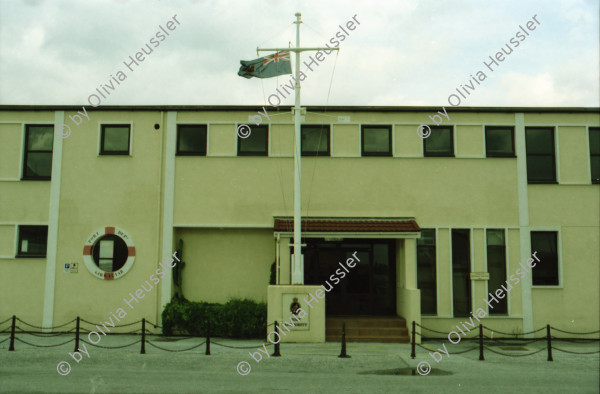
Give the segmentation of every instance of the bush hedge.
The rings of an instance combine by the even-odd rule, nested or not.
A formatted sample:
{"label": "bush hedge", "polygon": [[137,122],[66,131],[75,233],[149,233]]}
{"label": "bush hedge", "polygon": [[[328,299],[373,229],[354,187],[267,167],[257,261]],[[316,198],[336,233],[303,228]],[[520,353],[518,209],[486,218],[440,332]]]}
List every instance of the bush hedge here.
{"label": "bush hedge", "polygon": [[230,338],[264,338],[266,331],[267,307],[266,303],[260,303],[247,299],[231,299],[225,304],[198,302],[192,302],[185,299],[173,298],[162,313],[163,335],[184,334],[206,336],[206,321],[210,319],[210,336]]}

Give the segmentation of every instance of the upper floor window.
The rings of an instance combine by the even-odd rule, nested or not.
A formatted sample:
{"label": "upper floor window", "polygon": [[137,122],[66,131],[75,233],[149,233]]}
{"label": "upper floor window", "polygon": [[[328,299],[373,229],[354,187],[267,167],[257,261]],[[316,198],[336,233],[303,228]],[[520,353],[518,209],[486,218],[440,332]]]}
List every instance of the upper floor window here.
{"label": "upper floor window", "polygon": [[18,226],[18,234],[19,232],[17,257],[46,257],[47,239],[48,230],[47,226],[31,226]]}
{"label": "upper floor window", "polygon": [[600,184],[600,127],[589,128],[589,137],[590,155],[591,177],[591,182],[596,184]]}
{"label": "upper floor window", "polygon": [[534,259],[535,265],[532,269],[532,285],[552,285],[559,286],[558,244],[557,237],[558,233],[554,231],[531,231],[531,243],[532,255],[535,251],[536,256],[540,261]]}
{"label": "upper floor window", "polygon": [[424,147],[424,157],[454,157],[453,130],[453,126],[430,126],[431,133],[428,137],[423,139]]}
{"label": "upper floor window", "polygon": [[556,183],[555,151],[554,134],[554,128],[550,127],[528,127],[525,129],[526,137],[527,166],[527,173],[528,183]]}
{"label": "upper floor window", "polygon": [[177,155],[181,156],[185,155],[196,156],[205,156],[207,151],[207,125],[178,125],[177,134]]}
{"label": "upper floor window", "polygon": [[301,156],[330,156],[330,125],[303,125],[301,128]]}
{"label": "upper floor window", "polygon": [[361,144],[362,156],[392,156],[391,137],[391,126],[362,126]]}
{"label": "upper floor window", "polygon": [[485,133],[486,157],[515,157],[514,138],[514,127],[506,126],[508,127],[500,126],[485,126]]}
{"label": "upper floor window", "polygon": [[101,140],[100,155],[129,155],[130,151],[130,133],[131,125],[101,125]]}
{"label": "upper floor window", "polygon": [[250,133],[246,138],[242,138],[238,133],[238,156],[268,156],[268,125],[262,126],[250,126]]}
{"label": "upper floor window", "polygon": [[53,135],[54,125],[27,125],[25,132],[25,143],[23,167],[23,179],[29,180],[48,180],[51,178],[53,139]]}

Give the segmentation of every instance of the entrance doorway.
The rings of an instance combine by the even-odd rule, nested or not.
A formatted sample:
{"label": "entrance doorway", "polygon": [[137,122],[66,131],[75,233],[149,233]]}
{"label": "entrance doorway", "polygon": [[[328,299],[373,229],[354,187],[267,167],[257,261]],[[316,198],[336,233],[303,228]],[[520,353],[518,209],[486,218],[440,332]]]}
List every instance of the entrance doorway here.
{"label": "entrance doorway", "polygon": [[[305,285],[324,285],[327,290],[333,285],[332,290],[326,294],[326,312],[327,316],[344,315],[396,315],[396,275],[395,242],[390,240],[345,239],[341,241],[327,241],[321,238],[305,238],[304,242],[308,245],[303,249],[304,257],[304,263]],[[346,260],[352,258],[354,252],[359,260],[353,268],[347,267]],[[349,270],[348,274],[340,267],[339,262]],[[332,280],[332,276],[341,280],[337,284]],[[340,274],[336,274],[336,270],[346,274],[342,279]]]}

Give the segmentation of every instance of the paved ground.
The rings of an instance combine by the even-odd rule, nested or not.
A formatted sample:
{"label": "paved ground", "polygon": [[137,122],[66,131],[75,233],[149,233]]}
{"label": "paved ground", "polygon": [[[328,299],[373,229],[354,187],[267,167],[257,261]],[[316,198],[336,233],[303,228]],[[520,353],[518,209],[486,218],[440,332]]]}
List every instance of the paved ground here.
{"label": "paved ground", "polygon": [[[263,353],[259,364],[250,357],[249,352],[258,352],[257,348],[244,350],[221,347],[213,343],[210,356],[204,355],[205,345],[190,351],[177,353],[160,351],[147,343],[145,356],[140,354],[140,344],[116,350],[102,349],[86,345],[89,357],[84,354],[79,364],[67,354],[73,351],[74,342],[52,348],[36,348],[17,341],[14,352],[8,352],[9,342],[5,341],[0,346],[0,393],[196,393],[215,392],[238,393],[256,392],[265,393],[394,393],[402,392],[433,393],[599,393],[599,355],[575,355],[554,351],[554,362],[548,362],[546,350],[527,357],[505,357],[486,351],[486,361],[478,361],[478,351],[446,356],[437,365],[424,349],[419,349],[415,360],[410,359],[410,344],[348,344],[349,359],[338,358],[340,351],[340,343],[312,344],[281,344],[281,358],[268,357]],[[162,348],[183,349],[202,343],[202,339],[196,338],[173,341],[158,337],[150,337],[151,341]],[[43,338],[22,334],[17,337],[32,344],[57,344],[73,338],[66,336]],[[561,342],[554,345],[562,349],[580,352],[598,351],[599,343],[579,344]],[[112,336],[103,338],[97,345],[106,346],[124,345],[140,340],[135,336]],[[433,369],[428,376],[412,375],[411,371],[422,361],[431,362]],[[262,346],[259,340],[245,341],[213,339],[219,343],[231,346]],[[445,345],[451,353],[475,347],[475,342]],[[62,376],[57,373],[57,363],[68,360],[72,368],[68,375]],[[235,368],[243,360],[250,364],[251,372],[244,377]],[[545,347],[545,341],[523,346],[531,351]],[[493,350],[513,354],[523,353],[494,346]],[[437,348],[443,343],[425,342],[426,347]],[[0,334],[0,342],[7,338],[7,334]]]}

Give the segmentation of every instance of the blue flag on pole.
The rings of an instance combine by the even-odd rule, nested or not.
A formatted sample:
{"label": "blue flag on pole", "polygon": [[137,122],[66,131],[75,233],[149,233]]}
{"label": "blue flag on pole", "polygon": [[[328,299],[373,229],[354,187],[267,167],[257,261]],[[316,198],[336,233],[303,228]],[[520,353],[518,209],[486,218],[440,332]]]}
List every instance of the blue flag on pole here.
{"label": "blue flag on pole", "polygon": [[292,72],[291,68],[290,53],[288,52],[277,52],[277,53],[249,61],[240,60],[241,66],[237,75],[247,78],[257,77],[258,78],[268,78],[286,74],[291,74]]}

